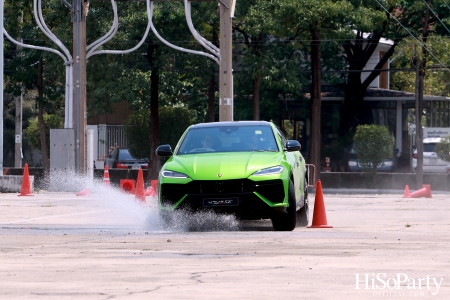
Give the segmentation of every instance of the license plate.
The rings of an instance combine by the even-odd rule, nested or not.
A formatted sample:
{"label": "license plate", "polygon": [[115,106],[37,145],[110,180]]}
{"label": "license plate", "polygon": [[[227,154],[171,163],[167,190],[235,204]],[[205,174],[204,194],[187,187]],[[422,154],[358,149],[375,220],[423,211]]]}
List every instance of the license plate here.
{"label": "license plate", "polygon": [[140,169],[141,168],[140,164],[133,164],[132,167],[132,169]]}
{"label": "license plate", "polygon": [[237,206],[239,205],[239,201],[238,198],[223,198],[221,199],[203,199],[203,205],[206,207],[225,206]]}

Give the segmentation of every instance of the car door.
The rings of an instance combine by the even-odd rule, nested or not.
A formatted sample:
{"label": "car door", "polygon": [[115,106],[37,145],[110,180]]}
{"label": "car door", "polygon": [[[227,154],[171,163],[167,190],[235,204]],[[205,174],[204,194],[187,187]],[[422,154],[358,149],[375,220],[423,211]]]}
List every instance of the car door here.
{"label": "car door", "polygon": [[303,185],[301,182],[301,173],[302,159],[299,151],[291,152],[285,151],[285,147],[287,139],[284,136],[277,128],[277,134],[282,144],[284,153],[286,157],[286,159],[291,167],[291,171],[293,175],[293,180],[295,192],[295,197],[297,201],[301,198]]}

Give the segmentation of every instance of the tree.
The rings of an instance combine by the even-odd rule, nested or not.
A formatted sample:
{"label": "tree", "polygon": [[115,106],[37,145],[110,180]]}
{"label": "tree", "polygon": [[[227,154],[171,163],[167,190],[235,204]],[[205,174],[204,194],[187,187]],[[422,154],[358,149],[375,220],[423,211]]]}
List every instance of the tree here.
{"label": "tree", "polygon": [[[150,159],[151,144],[150,140],[153,133],[150,118],[151,120],[151,114],[149,110],[142,110],[131,115],[125,124],[125,128],[128,141],[128,146],[132,155],[137,158],[144,158],[148,160]],[[170,144],[173,150],[174,149],[178,141],[188,126],[192,125],[195,114],[189,109],[181,107],[161,107],[159,110],[159,120],[159,134],[162,144]]]}
{"label": "tree", "polygon": [[450,162],[450,136],[449,136],[442,138],[441,142],[436,145],[436,153],[440,159],[444,160],[445,161]]}
{"label": "tree", "polygon": [[[47,151],[47,155],[49,155],[50,143],[50,129],[54,129],[63,128],[64,122],[63,118],[61,116],[57,115],[43,114],[43,123],[46,124],[45,130],[45,134],[46,138],[44,140],[47,144],[45,148]],[[42,149],[42,144],[43,139],[41,139],[40,124],[41,124],[37,117],[32,119],[26,131],[28,138],[28,140],[32,147],[38,149]]]}
{"label": "tree", "polygon": [[379,125],[358,125],[354,138],[354,149],[360,161],[360,163],[367,172],[376,174],[378,165],[388,158],[392,157],[393,149],[393,140],[387,127]]}
{"label": "tree", "polygon": [[[267,108],[273,105],[272,111],[279,112],[279,104],[280,88],[284,89],[285,94],[299,94],[301,87],[294,63],[298,57],[293,53],[297,50],[293,46],[294,41],[301,33],[296,23],[293,28],[286,29],[293,24],[285,21],[283,17],[287,10],[284,5],[290,1],[284,0],[267,1],[261,0],[254,1],[238,1],[236,5],[236,17],[232,24],[235,35],[236,50],[239,60],[239,70],[235,78],[235,90],[237,107],[235,115],[237,119],[247,119],[260,120],[262,116],[268,120],[273,119],[274,115],[261,112],[261,105]],[[242,110],[248,107],[239,107],[240,102],[247,102],[251,99],[252,112]],[[267,95],[266,99],[262,98],[263,93]],[[262,100],[269,103],[263,104]]]}
{"label": "tree", "polygon": [[363,81],[361,72],[366,66],[369,60],[378,46],[382,37],[386,37],[392,21],[389,14],[394,10],[396,6],[394,2],[389,2],[388,12],[384,12],[377,4],[371,1],[362,1],[355,8],[355,12],[351,27],[355,32],[353,39],[346,39],[342,45],[348,65],[348,71],[346,83],[344,89],[345,94],[344,101],[341,112],[340,129],[340,138],[345,140],[346,146],[349,146],[356,128],[359,124],[367,124],[371,122],[371,117],[370,110],[364,108],[363,103],[365,92],[373,80],[379,75],[382,68],[391,56],[397,44],[396,40],[390,48],[379,61],[372,72]]}
{"label": "tree", "polygon": [[[5,68],[9,71],[7,75],[8,80],[5,90],[15,95],[20,95],[21,92],[27,93],[34,88],[38,93],[36,100],[38,108],[38,116],[41,142],[40,143],[44,167],[48,172],[49,166],[49,161],[47,144],[46,125],[43,117],[45,112],[52,114],[59,114],[63,103],[64,79],[64,67],[60,58],[54,59],[56,55],[52,53],[28,49],[23,49],[19,48],[14,44],[7,42],[6,45],[9,54],[6,59]],[[48,38],[39,30],[35,26],[32,6],[32,2],[19,0],[5,6],[5,27],[11,36],[22,39],[24,43],[48,47],[53,47],[53,43],[49,42]],[[47,4],[44,8],[48,27],[66,43],[68,22],[61,18],[63,9],[68,9],[59,1],[53,0],[46,3]]]}
{"label": "tree", "polygon": [[321,76],[322,72],[321,43],[323,39],[334,37],[344,37],[349,35],[350,29],[345,28],[349,21],[348,15],[351,15],[353,7],[349,1],[324,1],[304,0],[300,1],[294,0],[284,1],[285,6],[282,15],[288,18],[287,21],[293,21],[297,32],[306,34],[309,39],[310,68],[311,74],[311,91],[310,89],[311,101],[310,103],[311,129],[309,155],[309,161],[314,164],[317,170],[320,170],[321,130],[321,88],[322,80]]}

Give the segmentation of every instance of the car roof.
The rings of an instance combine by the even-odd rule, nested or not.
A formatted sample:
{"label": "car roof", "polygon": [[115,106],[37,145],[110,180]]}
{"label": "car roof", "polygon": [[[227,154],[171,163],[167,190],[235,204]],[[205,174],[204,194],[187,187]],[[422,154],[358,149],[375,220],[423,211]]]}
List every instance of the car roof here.
{"label": "car roof", "polygon": [[423,143],[439,143],[441,142],[442,138],[425,138],[423,141]]}
{"label": "car roof", "polygon": [[228,121],[224,122],[216,122],[204,123],[196,124],[189,127],[192,128],[201,128],[216,127],[220,127],[241,126],[252,126],[250,125],[257,126],[271,126],[271,122],[263,121]]}

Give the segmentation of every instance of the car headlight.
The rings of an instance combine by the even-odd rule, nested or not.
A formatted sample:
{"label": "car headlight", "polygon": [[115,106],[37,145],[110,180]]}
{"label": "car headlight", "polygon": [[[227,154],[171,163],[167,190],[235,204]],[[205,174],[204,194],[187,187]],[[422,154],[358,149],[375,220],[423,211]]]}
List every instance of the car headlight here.
{"label": "car headlight", "polygon": [[162,172],[162,176],[166,178],[188,178],[188,176],[186,174],[178,172],[166,170],[165,170],[163,171]]}
{"label": "car headlight", "polygon": [[384,165],[387,166],[392,166],[393,164],[393,162],[391,161],[388,161],[384,162]]}
{"label": "car headlight", "polygon": [[282,172],[284,168],[281,166],[274,166],[276,167],[272,167],[264,169],[257,171],[251,175],[256,176],[269,175],[278,174]]}
{"label": "car headlight", "polygon": [[350,166],[357,166],[357,162],[355,161],[349,161],[348,164]]}

